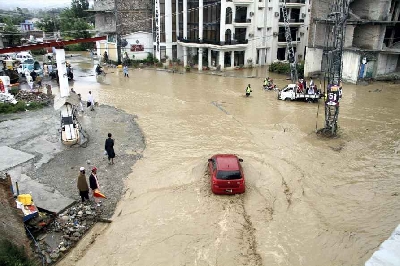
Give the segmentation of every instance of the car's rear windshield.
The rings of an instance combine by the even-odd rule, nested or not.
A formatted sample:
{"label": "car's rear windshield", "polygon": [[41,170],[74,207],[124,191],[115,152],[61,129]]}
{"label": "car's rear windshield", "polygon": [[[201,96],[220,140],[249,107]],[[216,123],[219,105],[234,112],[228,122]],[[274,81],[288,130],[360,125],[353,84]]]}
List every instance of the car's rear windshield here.
{"label": "car's rear windshield", "polygon": [[240,171],[218,171],[217,174],[216,178],[222,180],[230,180],[241,179],[241,176]]}

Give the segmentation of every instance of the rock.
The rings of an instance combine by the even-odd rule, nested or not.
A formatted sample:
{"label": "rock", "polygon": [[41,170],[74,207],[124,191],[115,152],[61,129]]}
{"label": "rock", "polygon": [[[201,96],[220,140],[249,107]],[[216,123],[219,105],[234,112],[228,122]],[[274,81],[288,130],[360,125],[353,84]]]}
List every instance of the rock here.
{"label": "rock", "polygon": [[74,241],[78,241],[80,239],[77,237],[72,236],[71,238],[70,236],[70,240]]}
{"label": "rock", "polygon": [[49,255],[44,256],[46,257],[46,262],[47,264],[51,264],[52,262],[52,260]]}
{"label": "rock", "polygon": [[59,253],[58,252],[54,252],[50,254],[50,258],[55,259],[57,259],[59,257]]}
{"label": "rock", "polygon": [[87,160],[87,164],[90,165],[91,163],[91,161],[89,160]]}
{"label": "rock", "polygon": [[41,241],[48,236],[46,235],[48,234],[44,234],[44,235],[38,237],[38,240]]}
{"label": "rock", "polygon": [[64,246],[60,248],[60,252],[65,252],[67,250]]}
{"label": "rock", "polygon": [[74,232],[73,235],[75,237],[79,237],[82,235],[78,232]]}

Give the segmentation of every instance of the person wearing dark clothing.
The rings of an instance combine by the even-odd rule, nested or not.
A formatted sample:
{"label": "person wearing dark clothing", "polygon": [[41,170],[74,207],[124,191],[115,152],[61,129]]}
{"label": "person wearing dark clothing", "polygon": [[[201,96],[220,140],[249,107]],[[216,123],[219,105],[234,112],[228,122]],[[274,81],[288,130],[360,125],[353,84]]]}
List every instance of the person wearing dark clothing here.
{"label": "person wearing dark clothing", "polygon": [[100,204],[101,202],[97,197],[96,198],[94,193],[99,190],[99,185],[97,175],[97,168],[93,166],[91,175],[89,177],[89,185],[92,190],[94,197],[96,204],[97,202],[97,207],[100,207]]}
{"label": "person wearing dark clothing", "polygon": [[85,198],[88,202],[89,200],[89,189],[86,178],[85,173],[85,169],[84,167],[80,167],[80,173],[78,177],[77,186],[83,204],[84,201],[85,203]]}
{"label": "person wearing dark clothing", "polygon": [[108,133],[108,139],[106,139],[105,144],[105,151],[107,152],[109,163],[114,164],[113,161],[114,157],[115,159],[114,144],[114,139],[112,139],[112,134],[110,133]]}

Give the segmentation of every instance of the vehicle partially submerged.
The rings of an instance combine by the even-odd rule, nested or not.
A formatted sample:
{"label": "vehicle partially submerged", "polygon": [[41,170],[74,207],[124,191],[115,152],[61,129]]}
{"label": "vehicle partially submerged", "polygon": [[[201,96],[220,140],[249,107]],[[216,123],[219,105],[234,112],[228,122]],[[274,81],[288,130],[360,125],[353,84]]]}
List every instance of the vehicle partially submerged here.
{"label": "vehicle partially submerged", "polygon": [[298,86],[295,84],[289,84],[282,89],[278,91],[278,100],[292,101],[297,100],[301,100],[309,102],[318,102],[319,99],[323,97],[323,96],[319,91],[315,91],[312,93],[310,93],[310,90],[304,90],[304,92],[298,92]]}
{"label": "vehicle partially submerged", "polygon": [[245,192],[245,179],[241,163],[244,160],[239,158],[233,154],[217,154],[208,159],[208,170],[211,178],[210,183],[211,187],[211,191],[215,194],[240,194]]}

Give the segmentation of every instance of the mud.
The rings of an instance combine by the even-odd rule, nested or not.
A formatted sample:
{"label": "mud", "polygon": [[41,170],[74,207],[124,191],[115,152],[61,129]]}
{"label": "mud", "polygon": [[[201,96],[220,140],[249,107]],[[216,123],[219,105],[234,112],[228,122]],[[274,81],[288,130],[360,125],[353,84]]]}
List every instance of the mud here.
{"label": "mud", "polygon": [[[278,101],[275,93],[262,91],[262,78],[271,75],[281,89],[286,82],[286,77],[269,74],[263,69],[238,71],[232,78],[213,75],[180,74],[140,69],[130,70],[130,78],[124,78],[121,72],[113,69],[106,77],[98,79],[94,76],[77,77],[74,87],[85,95],[90,89],[100,103],[114,106],[138,117],[137,121],[144,133],[147,145],[142,159],[137,162],[125,182],[126,193],[118,204],[110,225],[86,248],[83,243],[78,248],[80,258],[67,256],[62,265],[362,265],[399,222],[399,165],[400,91],[398,86],[380,83],[359,87],[346,84],[339,117],[339,136],[334,139],[319,138],[314,132],[323,126],[323,105]],[[244,159],[243,165],[246,178],[246,194],[234,196],[216,196],[211,193],[206,167],[207,159],[215,153],[235,153]],[[243,98],[245,87],[250,82],[253,88],[252,97]]]}

